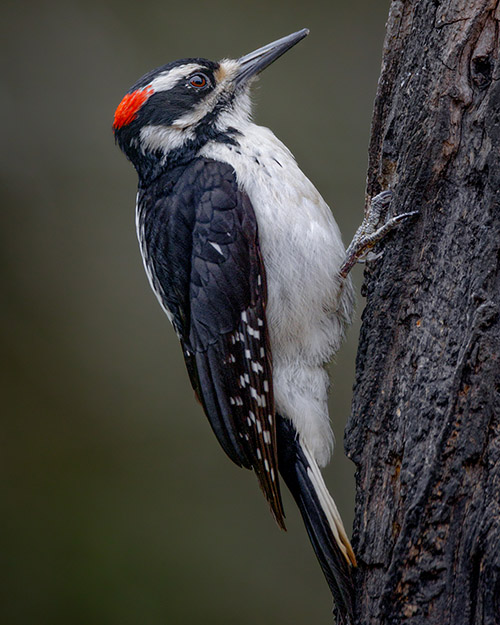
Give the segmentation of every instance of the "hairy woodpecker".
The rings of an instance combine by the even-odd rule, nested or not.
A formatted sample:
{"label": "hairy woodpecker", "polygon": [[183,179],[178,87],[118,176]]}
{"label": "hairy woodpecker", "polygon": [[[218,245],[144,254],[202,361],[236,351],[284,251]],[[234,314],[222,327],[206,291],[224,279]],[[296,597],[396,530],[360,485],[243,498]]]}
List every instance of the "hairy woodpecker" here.
{"label": "hairy woodpecker", "polygon": [[341,622],[349,622],[352,612],[351,568],[357,563],[337,509],[319,470],[328,462],[334,445],[327,407],[328,377],[325,367],[340,345],[353,312],[353,290],[347,274],[351,266],[403,216],[399,216],[376,230],[381,211],[388,205],[388,193],[381,195],[355,237],[346,257],[339,229],[325,201],[299,168],[290,152],[269,129],[252,124],[249,90],[255,76],[308,34],[305,28],[235,60],[210,61],[202,58],[181,59],[149,72],[128,91],[116,110],[113,129],[119,146],[135,166],[139,177],[136,215],[137,231],[144,263],[150,284],[179,338],[192,386],[224,451],[237,465],[254,470],[279,527],[285,528],[278,471],[299,506],[313,546],[338,607]]}

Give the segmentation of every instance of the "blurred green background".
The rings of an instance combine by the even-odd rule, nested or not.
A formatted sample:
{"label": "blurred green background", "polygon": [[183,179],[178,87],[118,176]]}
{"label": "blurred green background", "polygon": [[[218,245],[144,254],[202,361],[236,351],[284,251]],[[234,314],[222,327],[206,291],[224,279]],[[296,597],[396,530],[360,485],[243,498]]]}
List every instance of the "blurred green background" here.
{"label": "blurred green background", "polygon": [[[272,128],[287,145],[332,206],[347,243],[361,220],[370,122],[389,0],[309,2],[147,1],[64,1],[56,2],[3,2],[1,25],[2,67],[0,107],[2,123],[1,177],[2,205],[1,216],[2,474],[0,623],[7,625],[129,625],[185,624],[250,625],[331,623],[331,598],[293,503],[285,496],[289,532],[281,533],[275,526],[252,473],[237,468],[224,456],[192,395],[176,339],[147,284],[135,237],[134,214],[136,178],[132,167],[114,145],[111,129],[113,112],[126,90],[149,69],[184,56],[235,57],[307,25],[312,34],[262,75],[254,94],[257,121]],[[353,327],[333,369],[331,408],[338,443],[335,457],[325,477],[350,529],[354,502],[353,466],[343,457],[342,432],[349,411],[359,321]],[[353,272],[359,289],[362,273],[359,267]]]}

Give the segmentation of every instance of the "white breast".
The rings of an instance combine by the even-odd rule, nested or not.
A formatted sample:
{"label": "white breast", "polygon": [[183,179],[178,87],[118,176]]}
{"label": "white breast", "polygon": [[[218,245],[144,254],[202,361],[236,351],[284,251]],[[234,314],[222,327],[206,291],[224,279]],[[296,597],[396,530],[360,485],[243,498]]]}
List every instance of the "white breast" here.
{"label": "white breast", "polygon": [[266,270],[268,289],[267,317],[273,358],[274,387],[277,411],[291,419],[321,466],[328,461],[333,442],[326,405],[328,381],[324,366],[331,358],[341,343],[345,323],[350,320],[353,304],[350,282],[340,289],[338,270],[344,258],[344,249],[338,227],[328,207],[317,190],[298,167],[290,151],[267,129],[248,122],[242,136],[238,136],[239,147],[218,143],[208,143],[200,155],[229,163],[235,170],[238,182],[248,195],[252,203],[258,224],[260,245]]}

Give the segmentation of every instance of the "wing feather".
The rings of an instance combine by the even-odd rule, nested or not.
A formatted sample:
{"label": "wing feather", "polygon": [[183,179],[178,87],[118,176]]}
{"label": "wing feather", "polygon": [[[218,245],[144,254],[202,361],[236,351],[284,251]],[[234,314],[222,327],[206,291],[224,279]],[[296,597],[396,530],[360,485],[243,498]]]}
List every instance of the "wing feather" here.
{"label": "wing feather", "polygon": [[[265,309],[267,298],[264,266],[260,252],[256,219],[249,197],[238,188],[234,171],[229,165],[205,159],[197,159],[188,167],[183,169],[175,183],[168,182],[174,192],[162,201],[148,202],[148,194],[144,193],[138,204],[139,231],[146,239],[140,241],[145,263],[152,285],[164,307],[170,314],[181,343],[192,386],[224,451],[237,465],[254,469],[277,523],[284,528],[284,516],[279,485],[271,354]],[[157,189],[148,190],[151,196],[157,198],[166,183],[159,180]]]}

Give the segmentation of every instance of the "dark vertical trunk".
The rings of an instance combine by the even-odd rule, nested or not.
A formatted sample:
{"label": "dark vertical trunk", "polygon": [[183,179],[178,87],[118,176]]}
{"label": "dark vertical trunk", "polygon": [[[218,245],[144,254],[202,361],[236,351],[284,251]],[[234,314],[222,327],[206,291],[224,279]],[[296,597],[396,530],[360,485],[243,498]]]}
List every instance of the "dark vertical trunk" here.
{"label": "dark vertical trunk", "polygon": [[500,121],[499,0],[394,0],[391,6],[372,128],[367,189],[369,197],[390,186],[394,191],[393,207],[398,213],[418,209],[421,216],[401,227],[383,242],[384,256],[367,267],[365,279],[366,306],[360,340],[352,414],[346,432],[346,451],[357,465],[357,493],[354,544],[359,564],[356,599],[357,623],[400,623],[448,625],[500,623],[500,174]]}

